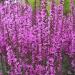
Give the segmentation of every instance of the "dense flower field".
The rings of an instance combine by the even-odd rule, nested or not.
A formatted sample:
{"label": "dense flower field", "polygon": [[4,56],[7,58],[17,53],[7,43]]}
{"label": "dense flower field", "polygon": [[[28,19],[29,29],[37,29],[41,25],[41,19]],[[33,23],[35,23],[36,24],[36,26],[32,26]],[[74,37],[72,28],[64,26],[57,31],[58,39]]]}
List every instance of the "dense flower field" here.
{"label": "dense flower field", "polygon": [[[28,0],[23,4],[22,4],[19,2],[8,2],[11,0],[5,0],[5,1],[0,3],[0,75],[75,75],[75,9],[74,0],[66,0],[66,2],[63,1],[65,0],[59,0],[59,2],[54,1],[56,0],[51,0],[49,3],[50,7],[51,8],[47,10],[47,0],[40,0],[40,4],[38,8],[36,7],[38,6],[36,3],[37,0],[35,0],[35,4],[33,9],[29,3]],[[68,8],[64,8],[64,7],[68,7],[64,4],[68,1],[69,1],[68,6],[69,6]]]}

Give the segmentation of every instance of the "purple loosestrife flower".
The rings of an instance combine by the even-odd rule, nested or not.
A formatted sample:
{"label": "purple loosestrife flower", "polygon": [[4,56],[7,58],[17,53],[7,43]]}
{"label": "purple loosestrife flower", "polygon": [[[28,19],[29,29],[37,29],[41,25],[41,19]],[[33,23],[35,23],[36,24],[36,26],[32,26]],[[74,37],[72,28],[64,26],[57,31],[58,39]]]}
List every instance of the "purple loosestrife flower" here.
{"label": "purple loosestrife flower", "polygon": [[[71,57],[71,50],[72,50],[72,25],[73,25],[72,17],[71,14],[68,14],[68,16],[66,16],[64,15],[64,17],[63,17],[63,28],[62,28],[63,31],[62,31],[62,49],[66,55],[69,55]],[[64,60],[64,59],[61,59]],[[63,57],[62,57],[63,58]],[[71,60],[70,61],[71,61]]]}
{"label": "purple loosestrife flower", "polygon": [[[63,20],[62,45],[65,50],[66,53],[69,53],[70,52],[70,46],[72,41],[72,30],[71,29],[72,28],[71,25],[72,25],[71,17],[70,17],[70,14],[68,16],[64,16],[64,18],[63,18],[64,20]],[[71,27],[71,28],[70,27]]]}
{"label": "purple loosestrife flower", "polygon": [[49,40],[48,39],[49,35],[48,37],[49,32],[47,31],[49,31],[48,24],[48,14],[46,9],[46,5],[47,3],[46,2],[48,1],[44,0],[43,1],[41,0],[41,6],[40,10],[41,20],[40,19],[41,23],[40,25],[41,29],[40,27],[41,33],[41,45],[40,43],[41,47],[41,51],[42,57],[42,61],[45,62],[44,65],[48,64],[46,63],[47,61],[47,54],[48,50],[47,45],[48,47],[48,42]]}
{"label": "purple loosestrife flower", "polygon": [[75,45],[74,47],[75,41],[75,28],[74,30],[75,26],[75,8],[73,0],[72,1],[71,5],[72,11],[73,20],[73,24],[72,35],[72,52],[75,53]]}
{"label": "purple loosestrife flower", "polygon": [[[26,50],[27,53],[29,49],[30,51],[33,50],[29,48],[31,47],[29,47],[34,40],[35,42],[35,37],[32,32],[33,30],[32,26],[31,28],[32,24],[31,26],[32,22],[31,24],[32,18],[31,19],[32,15],[32,9],[29,5],[25,4],[27,5],[22,6],[22,12],[21,17],[19,17],[20,20],[18,24],[19,26],[19,42],[21,46],[21,52],[22,50],[21,55],[25,56],[24,55],[23,53],[22,55],[22,51],[24,54]],[[17,18],[17,20],[18,20],[18,19]]]}
{"label": "purple loosestrife flower", "polygon": [[[46,3],[47,5],[46,0],[42,0],[44,1],[41,0],[41,11],[40,10],[41,16],[41,18],[42,22],[41,20],[42,29],[44,29],[46,27],[48,26],[48,17],[47,13],[48,15],[46,8]],[[44,27],[44,28],[43,28],[43,27]]]}
{"label": "purple loosestrife flower", "polygon": [[[4,38],[6,41],[7,44],[11,45],[12,47],[15,47],[16,44],[14,44],[14,42],[12,42],[12,38],[14,40],[14,38],[13,37],[14,35],[13,34],[15,34],[16,35],[16,33],[13,33],[15,31],[15,23],[14,23],[15,21],[12,19],[12,16],[14,16],[14,15],[10,16],[10,12],[7,14],[7,16],[4,17],[1,16],[2,24],[3,26],[2,27],[4,27],[4,36],[5,38]],[[11,63],[12,62],[12,60],[10,60],[12,58],[14,59],[15,62],[15,59],[13,58],[13,56],[10,56],[11,53],[13,53],[13,52],[11,52],[11,50],[10,49],[7,51],[8,57],[9,60],[8,61],[9,63],[11,63],[11,69],[13,64]],[[15,41],[16,41],[16,38],[15,38]],[[13,44],[15,45],[13,46]],[[14,11],[13,11],[14,14]],[[8,51],[10,51],[8,52]],[[12,55],[14,55],[12,54]],[[13,69],[14,70],[14,68]],[[17,68],[16,69],[17,70]],[[6,7],[7,8],[7,7]],[[10,9],[10,8],[9,9]],[[10,10],[11,11],[11,10]],[[13,18],[14,18],[14,17]],[[13,21],[14,21],[14,22]],[[13,27],[14,26],[14,27]],[[14,29],[14,30],[13,29]],[[16,37],[16,36],[15,37]],[[18,51],[17,51],[18,52]],[[11,53],[10,53],[11,52]]]}
{"label": "purple loosestrife flower", "polygon": [[31,26],[32,22],[32,9],[30,5],[26,4],[22,7],[24,7],[23,10],[24,18],[25,22],[24,20],[25,24],[25,25],[28,29],[31,28],[32,24]]}
{"label": "purple loosestrife flower", "polygon": [[71,25],[72,33],[72,43],[70,44],[72,44],[71,48],[71,52],[72,62],[71,63],[74,70],[75,68],[75,57],[74,59],[75,55],[75,45],[74,47],[75,43],[75,28],[74,30],[75,26],[75,9],[74,0],[71,0],[71,14],[72,12],[71,17],[72,22],[71,20],[72,23]]}
{"label": "purple loosestrife flower", "polygon": [[8,64],[9,64],[11,68],[10,73],[12,70],[13,74],[15,73],[16,74],[21,74],[21,66],[17,60],[15,56],[11,47],[12,46],[8,46],[6,47],[7,53]]}
{"label": "purple loosestrife flower", "polygon": [[6,43],[5,42],[4,30],[4,26],[2,20],[3,19],[5,14],[4,10],[6,7],[2,5],[0,5],[0,12],[1,10],[0,15],[0,49],[1,47],[0,52],[3,52],[4,49],[4,51],[6,50],[2,47],[4,47]]}
{"label": "purple loosestrife flower", "polygon": [[52,0],[51,4],[50,17],[50,52],[49,50],[50,54],[48,61],[49,60],[50,69],[50,73],[51,75],[55,75],[55,71],[54,62],[54,58],[55,50],[54,43],[54,39],[55,27],[56,23],[55,25],[55,4],[54,0]]}
{"label": "purple loosestrife flower", "polygon": [[[36,20],[37,24],[37,28],[38,32],[37,37],[38,41],[39,53],[40,55],[41,51],[41,44],[40,46],[41,40],[41,15],[40,10],[37,10],[36,16],[37,22]],[[39,59],[40,59],[40,58],[39,57]]]}
{"label": "purple loosestrife flower", "polygon": [[75,40],[75,28],[74,30],[75,21],[74,23],[75,17],[75,7],[73,3],[73,0],[71,0],[71,13],[67,13],[69,14],[67,16],[63,15],[63,1],[65,0],[58,0],[60,1],[59,5],[56,5],[55,0],[51,0],[50,2],[51,8],[49,17],[46,9],[47,1],[48,0],[40,0],[40,8],[36,8],[36,0],[35,1],[35,8],[33,11],[32,9],[30,5],[29,5],[27,1],[26,2],[26,3],[22,5],[18,2],[14,3],[15,2],[10,2],[10,0],[8,0],[8,2],[7,4],[6,2],[7,0],[5,0],[4,4],[0,4],[0,40],[0,54],[3,53],[4,55],[3,51],[7,52],[5,53],[7,61],[6,61],[8,64],[10,68],[9,70],[9,74],[7,75],[23,75],[21,74],[28,75],[57,75],[62,75],[62,57],[61,55],[62,51],[60,50],[64,49],[66,53],[70,54],[71,51],[71,56],[73,60],[72,59],[71,65],[72,63],[72,67],[75,67],[75,63],[74,65],[75,59],[74,60],[75,50],[75,46],[74,48]]}
{"label": "purple loosestrife flower", "polygon": [[17,61],[15,58],[15,57],[11,48],[11,46],[10,46],[6,48],[7,52],[7,56],[9,65],[12,65],[12,63]]}
{"label": "purple loosestrife flower", "polygon": [[44,72],[45,67],[41,65],[36,65],[36,71],[35,69],[36,73],[37,74],[41,74],[42,75],[46,72]]}
{"label": "purple loosestrife flower", "polygon": [[[63,3],[62,5],[60,1],[60,5],[57,6],[57,18],[56,22],[57,20],[56,25],[56,33],[55,37],[56,35],[55,40],[56,54],[57,60],[56,61],[58,62],[57,66],[58,64],[57,68],[57,72],[59,73],[56,73],[62,75],[62,65],[61,67],[62,61],[62,55],[61,54],[62,50],[61,52],[62,48],[61,50],[62,40],[62,30],[63,16]],[[59,59],[58,60],[58,58],[59,58]]]}

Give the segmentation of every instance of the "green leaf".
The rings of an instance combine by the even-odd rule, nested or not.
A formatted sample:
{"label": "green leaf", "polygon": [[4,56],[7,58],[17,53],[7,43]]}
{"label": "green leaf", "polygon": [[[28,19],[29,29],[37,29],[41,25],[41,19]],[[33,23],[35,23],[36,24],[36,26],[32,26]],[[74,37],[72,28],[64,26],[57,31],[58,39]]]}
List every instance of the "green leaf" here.
{"label": "green leaf", "polygon": [[66,14],[70,12],[70,0],[65,0],[64,3],[64,14]]}

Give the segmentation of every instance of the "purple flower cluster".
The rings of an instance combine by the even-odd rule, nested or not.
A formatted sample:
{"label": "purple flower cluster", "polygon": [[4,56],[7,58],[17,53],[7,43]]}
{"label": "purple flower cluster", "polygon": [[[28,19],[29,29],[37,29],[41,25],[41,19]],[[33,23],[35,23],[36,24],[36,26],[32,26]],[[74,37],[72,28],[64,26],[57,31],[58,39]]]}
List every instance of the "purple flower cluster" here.
{"label": "purple flower cluster", "polygon": [[[28,4],[27,3],[23,5],[19,3],[1,4],[0,5],[0,57],[3,56],[4,56],[3,60],[6,62],[6,67],[10,66],[9,67],[7,75],[63,75],[62,66],[63,57],[62,54],[63,51],[70,56],[71,59],[72,57],[71,64],[73,68],[74,70],[75,68],[75,57],[74,59],[75,53],[75,16],[75,8],[73,0],[71,0],[70,4],[71,8],[71,12],[66,15],[64,15],[63,10],[63,0],[60,0],[60,4],[58,5],[56,4],[54,0],[51,1],[50,6],[51,7],[50,11],[50,15],[48,15],[46,8],[47,2],[46,4],[46,0],[41,0],[40,3],[41,1],[40,9],[37,9],[33,11],[32,7]],[[4,72],[3,75],[6,75]],[[0,61],[1,63],[1,59]]]}

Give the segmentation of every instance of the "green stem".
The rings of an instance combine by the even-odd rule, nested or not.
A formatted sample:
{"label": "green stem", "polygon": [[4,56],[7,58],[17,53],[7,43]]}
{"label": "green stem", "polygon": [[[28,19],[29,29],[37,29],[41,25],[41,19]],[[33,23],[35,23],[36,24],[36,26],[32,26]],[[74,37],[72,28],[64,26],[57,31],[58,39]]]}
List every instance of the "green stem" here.
{"label": "green stem", "polygon": [[3,54],[0,55],[1,57],[1,61],[0,59],[1,63],[1,66],[3,75],[7,75],[6,71],[5,70],[4,61]]}

